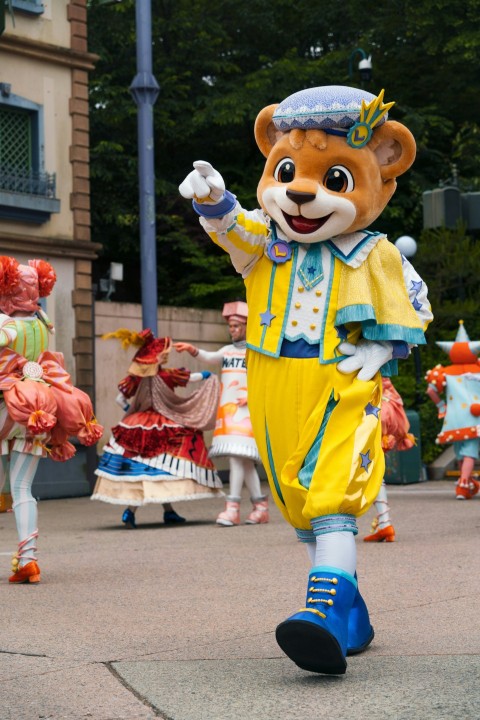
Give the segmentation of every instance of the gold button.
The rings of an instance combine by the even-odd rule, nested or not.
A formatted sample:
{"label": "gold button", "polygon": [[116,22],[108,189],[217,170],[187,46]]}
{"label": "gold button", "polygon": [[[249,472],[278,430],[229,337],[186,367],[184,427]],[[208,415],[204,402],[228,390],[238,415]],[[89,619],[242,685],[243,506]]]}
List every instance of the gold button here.
{"label": "gold button", "polygon": [[297,302],[295,304],[295,308],[299,309],[300,307],[301,309],[301,303]]}
{"label": "gold button", "polygon": [[298,288],[298,292],[302,293],[304,291],[304,287],[303,286],[299,286]]}
{"label": "gold button", "polygon": [[310,327],[311,330],[315,330],[316,329],[316,325],[315,324],[311,324]]}
{"label": "gold button", "polygon": [[293,320],[291,324],[294,326],[296,326],[298,324],[296,320]]}
{"label": "gold button", "polygon": [[319,308],[317,307],[313,307],[313,311],[314,313],[318,313],[319,312]]}
{"label": "gold button", "polygon": [[316,296],[319,297],[322,295],[322,292],[318,290],[316,292]]}

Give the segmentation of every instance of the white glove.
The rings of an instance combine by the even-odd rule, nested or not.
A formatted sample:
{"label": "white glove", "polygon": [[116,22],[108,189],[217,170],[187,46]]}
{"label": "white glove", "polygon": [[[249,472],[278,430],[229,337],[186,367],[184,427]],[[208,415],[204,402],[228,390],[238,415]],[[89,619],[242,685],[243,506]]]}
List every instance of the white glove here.
{"label": "white glove", "polygon": [[338,349],[342,354],[351,356],[339,362],[337,366],[339,371],[346,374],[359,370],[357,377],[359,380],[366,381],[371,380],[378,370],[387,362],[392,359],[393,351],[393,347],[391,343],[387,342],[378,342],[361,339],[356,345],[346,342],[341,343]]}
{"label": "white glove", "polygon": [[116,403],[120,405],[120,406],[125,412],[129,409],[130,405],[127,398],[120,392],[116,397],[115,399]]}
{"label": "white glove", "polygon": [[193,199],[208,204],[216,204],[223,198],[225,191],[225,184],[223,179],[219,172],[214,169],[210,163],[203,161],[195,161],[193,165],[195,169],[186,177],[179,187],[179,191],[182,196],[188,199]]}

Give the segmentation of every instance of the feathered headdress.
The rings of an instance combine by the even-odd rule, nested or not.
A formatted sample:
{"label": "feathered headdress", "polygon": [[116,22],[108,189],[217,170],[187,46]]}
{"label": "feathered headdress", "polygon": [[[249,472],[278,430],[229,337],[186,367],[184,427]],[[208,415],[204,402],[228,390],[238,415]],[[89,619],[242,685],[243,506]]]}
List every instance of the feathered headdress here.
{"label": "feathered headdress", "polygon": [[102,339],[120,339],[122,346],[125,350],[132,345],[141,347],[135,354],[129,369],[130,374],[143,377],[156,375],[158,368],[166,362],[172,346],[172,341],[170,337],[160,338],[155,338],[151,330],[147,328],[139,333],[122,328],[118,330],[104,335],[103,334]]}

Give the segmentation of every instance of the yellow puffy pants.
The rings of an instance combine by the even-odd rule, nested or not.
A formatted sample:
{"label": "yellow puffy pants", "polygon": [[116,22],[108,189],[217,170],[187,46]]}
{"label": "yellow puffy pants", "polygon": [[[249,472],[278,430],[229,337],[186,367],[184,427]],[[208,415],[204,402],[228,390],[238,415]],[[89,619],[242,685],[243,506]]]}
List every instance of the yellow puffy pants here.
{"label": "yellow puffy pants", "polygon": [[337,513],[359,516],[367,511],[377,496],[384,474],[385,464],[381,441],[382,435],[380,415],[381,392],[381,376],[378,372],[372,381],[359,381],[354,374],[339,373],[335,364],[321,365],[317,359],[274,358],[248,351],[248,393],[250,414],[257,444],[268,478],[272,494],[285,519],[296,529],[311,530],[310,521],[314,518]]}

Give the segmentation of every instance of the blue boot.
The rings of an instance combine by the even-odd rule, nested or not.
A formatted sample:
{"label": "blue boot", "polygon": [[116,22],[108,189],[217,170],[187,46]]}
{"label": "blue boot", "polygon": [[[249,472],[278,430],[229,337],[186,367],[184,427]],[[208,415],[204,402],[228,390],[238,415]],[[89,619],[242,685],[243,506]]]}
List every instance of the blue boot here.
{"label": "blue boot", "polygon": [[122,517],[122,521],[127,527],[135,529],[136,527],[135,513],[129,508],[127,508],[123,513]]}
{"label": "blue boot", "polygon": [[174,524],[187,522],[185,518],[177,514],[175,510],[172,509],[164,512],[164,524]]}
{"label": "blue boot", "polygon": [[370,622],[368,611],[367,607],[359,591],[357,585],[357,589],[354,601],[348,617],[348,641],[347,656],[357,654],[363,652],[370,644],[374,637],[374,630]]}
{"label": "blue boot", "polygon": [[276,638],[281,649],[301,668],[308,671],[329,674],[344,674],[347,666],[346,659],[348,639],[348,618],[356,595],[357,583],[354,577],[340,569],[328,567],[314,567],[310,572],[307,591],[306,607],[293,615],[276,628]]}

